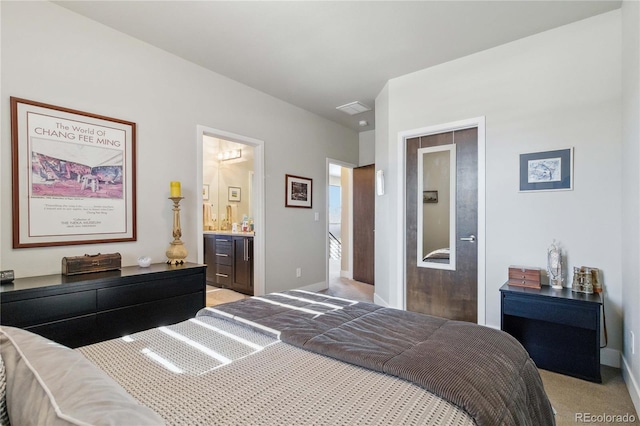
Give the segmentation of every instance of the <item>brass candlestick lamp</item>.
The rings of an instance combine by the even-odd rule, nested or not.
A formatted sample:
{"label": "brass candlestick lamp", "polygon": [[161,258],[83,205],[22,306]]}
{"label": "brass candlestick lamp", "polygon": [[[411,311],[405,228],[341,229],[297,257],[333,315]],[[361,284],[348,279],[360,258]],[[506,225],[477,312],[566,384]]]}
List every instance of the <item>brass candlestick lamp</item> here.
{"label": "brass candlestick lamp", "polygon": [[180,215],[180,210],[179,206],[180,202],[184,197],[181,196],[180,182],[171,182],[171,196],[168,198],[172,200],[174,205],[173,208],[173,238],[174,238],[166,252],[166,255],[168,259],[166,263],[173,265],[181,265],[185,263],[188,252],[180,238],[181,238]]}

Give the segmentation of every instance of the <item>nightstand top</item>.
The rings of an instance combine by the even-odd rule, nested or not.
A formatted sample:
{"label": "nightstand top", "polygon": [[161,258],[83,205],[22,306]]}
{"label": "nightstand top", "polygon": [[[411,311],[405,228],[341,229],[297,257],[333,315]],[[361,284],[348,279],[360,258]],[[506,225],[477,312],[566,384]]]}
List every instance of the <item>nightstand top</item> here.
{"label": "nightstand top", "polygon": [[594,303],[602,304],[602,298],[600,293],[589,294],[574,292],[569,288],[564,287],[561,289],[555,289],[550,286],[544,285],[539,289],[515,286],[505,283],[500,289],[501,292],[508,292],[518,294],[537,296],[549,297],[569,300],[573,300]]}

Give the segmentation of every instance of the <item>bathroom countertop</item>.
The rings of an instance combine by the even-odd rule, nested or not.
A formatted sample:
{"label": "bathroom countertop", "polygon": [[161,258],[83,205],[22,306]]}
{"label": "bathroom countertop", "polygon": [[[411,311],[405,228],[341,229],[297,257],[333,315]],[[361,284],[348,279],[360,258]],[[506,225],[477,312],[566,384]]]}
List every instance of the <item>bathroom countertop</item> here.
{"label": "bathroom countertop", "polygon": [[256,235],[254,231],[248,232],[241,232],[221,231],[210,231],[206,230],[202,232],[205,234],[216,235],[227,235],[248,236],[252,236]]}

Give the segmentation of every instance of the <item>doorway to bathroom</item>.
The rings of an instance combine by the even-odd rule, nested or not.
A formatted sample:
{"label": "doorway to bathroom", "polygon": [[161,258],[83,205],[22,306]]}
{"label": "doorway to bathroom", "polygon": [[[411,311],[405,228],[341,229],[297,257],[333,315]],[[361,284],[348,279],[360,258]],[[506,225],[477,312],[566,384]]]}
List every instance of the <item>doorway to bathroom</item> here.
{"label": "doorway to bathroom", "polygon": [[[264,220],[265,213],[264,180],[264,141],[203,126],[198,126],[198,151],[197,171],[198,181],[202,188],[202,192],[199,203],[197,222],[203,237],[198,242],[198,262],[205,263],[205,239],[213,235],[228,234],[231,245],[229,249],[233,251],[233,265],[221,264],[219,272],[216,265],[212,267],[213,272],[229,276],[230,284],[224,283],[220,287],[231,288],[235,286],[250,285],[252,294],[261,295],[265,293],[265,243]],[[238,274],[222,270],[228,266],[247,273]]]}

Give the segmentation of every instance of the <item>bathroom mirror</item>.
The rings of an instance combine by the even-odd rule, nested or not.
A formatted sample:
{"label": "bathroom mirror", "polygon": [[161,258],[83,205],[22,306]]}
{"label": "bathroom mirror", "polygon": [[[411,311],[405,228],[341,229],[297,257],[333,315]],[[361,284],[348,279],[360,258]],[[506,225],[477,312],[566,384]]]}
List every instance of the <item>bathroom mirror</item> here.
{"label": "bathroom mirror", "polygon": [[240,225],[244,216],[250,219],[253,215],[252,205],[253,189],[254,147],[205,135],[203,139],[203,208],[203,231],[232,231],[234,222]]}
{"label": "bathroom mirror", "polygon": [[456,237],[456,144],[449,144],[418,149],[418,194],[417,230],[418,234],[417,243],[417,266],[436,269],[455,270]]}

